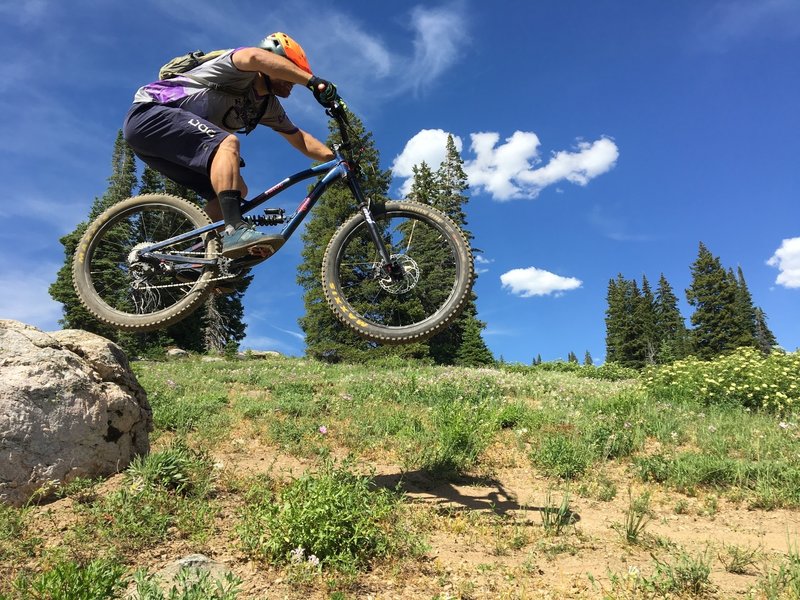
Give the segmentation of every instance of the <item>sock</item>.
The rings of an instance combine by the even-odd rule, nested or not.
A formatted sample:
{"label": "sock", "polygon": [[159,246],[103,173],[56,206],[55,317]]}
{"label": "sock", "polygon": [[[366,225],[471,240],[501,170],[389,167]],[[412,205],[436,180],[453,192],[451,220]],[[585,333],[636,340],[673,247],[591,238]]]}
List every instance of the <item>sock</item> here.
{"label": "sock", "polygon": [[242,224],[241,207],[242,198],[239,190],[226,190],[218,193],[218,197],[223,218],[226,226],[225,229],[227,233]]}

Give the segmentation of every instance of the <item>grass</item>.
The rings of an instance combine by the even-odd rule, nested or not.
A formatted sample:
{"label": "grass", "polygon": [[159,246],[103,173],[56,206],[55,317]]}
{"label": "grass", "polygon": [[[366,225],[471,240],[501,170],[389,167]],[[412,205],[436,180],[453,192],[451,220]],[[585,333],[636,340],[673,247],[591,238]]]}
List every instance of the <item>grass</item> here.
{"label": "grass", "polygon": [[652,519],[652,512],[650,506],[650,496],[649,492],[645,492],[635,498],[631,489],[629,487],[628,494],[629,502],[625,517],[624,523],[616,524],[615,528],[620,534],[627,544],[640,544],[644,542],[644,538],[645,530],[648,524]]}
{"label": "grass", "polygon": [[[78,478],[59,488],[58,495],[69,499],[67,519],[49,513],[48,506],[13,509],[0,505],[0,599],[36,598],[37,590],[78,585],[136,585],[142,598],[242,598],[238,579],[161,581],[141,567],[153,567],[156,555],[217,549],[223,539],[226,551],[267,579],[287,582],[270,595],[286,596],[293,585],[311,597],[362,597],[377,576],[401,588],[414,579],[425,580],[425,597],[514,597],[510,589],[533,591],[543,564],[591,552],[599,544],[608,545],[610,555],[653,552],[645,572],[609,573],[603,585],[608,597],[624,597],[631,588],[645,594],[711,596],[713,556],[726,572],[758,579],[751,583],[764,598],[789,597],[800,585],[800,564],[795,547],[780,557],[736,545],[681,549],[667,540],[651,545],[647,528],[660,517],[714,519],[729,503],[756,510],[800,508],[800,430],[795,413],[766,411],[729,402],[702,404],[689,388],[653,390],[611,368],[565,372],[538,368],[452,369],[396,361],[372,368],[368,365],[326,365],[304,359],[136,362],[134,367],[154,410],[153,453],[134,461],[111,486]],[[471,500],[464,487],[494,486],[494,474],[510,467],[535,481],[541,497],[519,499],[493,492],[482,501]],[[579,514],[600,504],[607,512],[619,509],[616,530],[592,539],[583,533]],[[436,555],[425,548],[451,541],[455,552],[483,553],[470,572],[436,564]],[[248,449],[292,459],[297,471],[269,467],[271,458],[252,472],[231,470],[238,460],[259,464]],[[445,504],[435,507],[406,495],[419,487]],[[402,477],[374,475],[370,464],[398,466]],[[522,502],[541,505],[541,527],[531,527],[531,511]],[[554,501],[551,489],[571,489]],[[616,491],[627,488],[629,492],[626,502]],[[232,455],[217,463],[220,451]]]}

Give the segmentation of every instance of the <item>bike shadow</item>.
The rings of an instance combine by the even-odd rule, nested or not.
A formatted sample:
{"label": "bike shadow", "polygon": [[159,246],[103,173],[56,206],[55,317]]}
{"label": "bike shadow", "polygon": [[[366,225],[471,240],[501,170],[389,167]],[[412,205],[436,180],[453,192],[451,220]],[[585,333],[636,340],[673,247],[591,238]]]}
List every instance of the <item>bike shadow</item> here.
{"label": "bike shadow", "polygon": [[[519,503],[516,497],[498,479],[489,477],[457,476],[444,478],[439,474],[424,470],[416,470],[378,475],[372,478],[376,486],[401,492],[413,502],[435,506],[442,512],[461,512],[474,511],[491,513],[503,516],[529,517],[535,513],[544,513],[555,508]],[[580,514],[569,510],[563,517],[573,523],[580,521]]]}

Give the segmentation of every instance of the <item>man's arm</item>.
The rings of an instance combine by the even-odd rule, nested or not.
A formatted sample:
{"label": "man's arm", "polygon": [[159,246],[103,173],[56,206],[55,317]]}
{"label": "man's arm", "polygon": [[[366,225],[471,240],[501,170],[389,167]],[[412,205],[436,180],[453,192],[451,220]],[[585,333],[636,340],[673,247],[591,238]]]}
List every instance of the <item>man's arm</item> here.
{"label": "man's arm", "polygon": [[288,59],[260,48],[251,47],[237,50],[232,56],[233,64],[241,71],[260,72],[272,78],[303,85],[307,85],[312,75],[298,67]]}
{"label": "man's arm", "polygon": [[295,132],[290,134],[280,133],[292,146],[306,156],[315,160],[326,161],[333,159],[335,155],[330,148],[305,131],[299,129]]}

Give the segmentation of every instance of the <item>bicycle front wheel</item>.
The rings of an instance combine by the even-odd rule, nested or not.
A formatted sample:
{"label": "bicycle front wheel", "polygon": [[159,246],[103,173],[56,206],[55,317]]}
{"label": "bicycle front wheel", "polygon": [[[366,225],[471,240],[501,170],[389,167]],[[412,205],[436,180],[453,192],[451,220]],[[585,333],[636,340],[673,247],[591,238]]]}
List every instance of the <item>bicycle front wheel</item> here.
{"label": "bicycle front wheel", "polygon": [[451,219],[430,206],[411,202],[387,202],[385,206],[373,212],[373,219],[396,268],[395,276],[389,275],[371,238],[363,213],[356,214],[343,224],[330,240],[323,259],[322,278],[326,299],[336,316],[346,325],[363,338],[383,344],[401,344],[425,340],[450,325],[465,307],[474,279],[473,259],[466,236]]}
{"label": "bicycle front wheel", "polygon": [[[80,300],[95,317],[116,328],[131,331],[145,331],[163,328],[187,317],[203,302],[212,289],[209,282],[216,271],[210,264],[200,272],[188,270],[190,277],[181,277],[181,266],[188,267],[189,263],[149,259],[138,251],[154,243],[171,239],[211,223],[207,215],[196,205],[176,196],[151,194],[131,198],[112,206],[91,223],[79,242],[73,262],[73,281]],[[220,242],[212,236],[205,239],[198,234],[163,247],[158,252],[206,259],[216,257],[220,250]]]}

